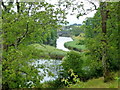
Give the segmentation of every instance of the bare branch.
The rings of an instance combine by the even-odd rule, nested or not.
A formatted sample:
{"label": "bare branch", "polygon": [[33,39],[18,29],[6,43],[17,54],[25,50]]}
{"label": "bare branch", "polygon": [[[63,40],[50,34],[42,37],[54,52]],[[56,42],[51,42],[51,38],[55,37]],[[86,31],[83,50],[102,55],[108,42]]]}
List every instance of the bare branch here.
{"label": "bare branch", "polygon": [[1,0],[3,8],[6,10],[7,10],[6,6],[4,4],[3,0]]}
{"label": "bare branch", "polygon": [[88,2],[92,4],[95,8],[94,10],[98,10],[97,7],[94,2],[87,0]]}
{"label": "bare branch", "polygon": [[20,8],[18,0],[16,0],[17,7],[17,11],[19,14]]}

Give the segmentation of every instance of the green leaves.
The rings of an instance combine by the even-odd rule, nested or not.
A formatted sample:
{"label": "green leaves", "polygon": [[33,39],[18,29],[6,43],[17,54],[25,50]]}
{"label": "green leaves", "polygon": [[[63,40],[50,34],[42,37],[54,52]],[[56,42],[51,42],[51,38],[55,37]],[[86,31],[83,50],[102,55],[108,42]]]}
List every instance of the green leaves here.
{"label": "green leaves", "polygon": [[[102,59],[103,53],[103,49],[104,51],[106,46],[107,50],[106,48],[107,53],[106,51],[107,54],[106,57],[108,61],[108,63],[106,63],[110,66],[108,66],[110,71],[114,70],[118,70],[118,55],[117,57],[118,53],[117,48],[118,36],[119,36],[117,32],[118,32],[117,24],[115,24],[119,22],[115,19],[118,17],[114,14],[118,14],[116,12],[117,7],[115,7],[119,4],[115,3],[106,3],[108,4],[107,7],[107,15],[108,15],[106,24],[107,28],[106,30],[107,30],[106,34],[105,36],[103,32],[102,34],[101,20],[102,20],[100,15],[100,11],[98,8],[98,10],[93,18],[88,18],[84,23],[87,25],[83,25],[85,33],[85,39],[86,43],[85,43],[87,48],[90,50],[89,57],[89,59],[93,60],[93,62],[97,62],[95,63],[97,64],[93,63],[95,67],[92,67],[97,69],[100,70],[101,64],[100,64]],[[96,70],[95,72],[97,73]],[[114,9],[113,7],[114,5]],[[99,66],[96,66],[97,65]]]}
{"label": "green leaves", "polygon": [[[68,70],[72,69],[73,70],[75,74],[80,75],[81,73],[79,72],[82,72],[83,59],[82,61],[80,53],[72,51],[71,51],[69,52],[68,52],[66,56],[63,60],[63,61],[62,65],[64,70],[64,74],[67,74],[66,78],[67,77],[69,77],[69,73],[70,72],[73,72]],[[71,75],[73,75],[72,73]],[[70,75],[70,77],[71,77],[71,76]],[[68,71],[69,71],[69,72],[68,72]]]}
{"label": "green leaves", "polygon": [[[40,57],[40,53],[42,53],[43,52],[29,45],[37,43],[40,44],[48,44],[53,45],[55,46],[57,35],[57,28],[61,25],[58,25],[58,22],[62,22],[65,23],[64,18],[65,20],[65,12],[60,9],[60,8],[55,9],[54,10],[55,6],[45,2],[36,2],[32,3],[28,2],[19,2],[19,9],[18,7],[16,8],[20,10],[18,11],[20,12],[11,11],[11,9],[12,8],[6,5],[7,8],[10,8],[9,10],[9,14],[4,8],[2,16],[3,25],[2,30],[3,28],[3,37],[4,41],[3,43],[4,47],[3,54],[3,86],[9,85],[7,86],[10,88],[20,88],[41,87],[40,82],[43,79],[44,75],[39,75],[38,72],[39,74],[38,68],[45,68],[42,66],[38,66],[36,67],[30,63],[33,63],[34,59],[39,59]],[[58,16],[60,16],[59,20],[58,17]],[[52,75],[51,72],[50,75]]]}
{"label": "green leaves", "polygon": [[[27,53],[27,56],[25,55],[27,51],[28,53],[29,49],[28,52],[27,50],[26,52],[24,47],[22,51],[22,49],[20,50],[14,50],[14,48],[11,52],[9,49],[10,53],[9,51],[9,57],[7,54],[7,59],[6,63],[4,59],[3,68],[3,80],[4,78],[3,85],[6,81],[7,82],[9,83],[9,87],[12,88],[21,88],[18,86],[25,87],[31,87],[32,84],[27,85],[29,84],[25,84],[29,82],[27,81],[32,81],[34,86],[35,83],[35,86],[38,81],[40,82],[43,78],[42,77],[44,76],[39,76],[37,66],[36,68],[32,65],[30,63],[34,62],[29,60],[34,58],[32,56],[31,58],[32,52],[29,52],[29,54]],[[18,83],[16,84],[15,85],[15,80]],[[30,48],[25,48],[28,49]],[[35,82],[33,81],[36,80]]]}

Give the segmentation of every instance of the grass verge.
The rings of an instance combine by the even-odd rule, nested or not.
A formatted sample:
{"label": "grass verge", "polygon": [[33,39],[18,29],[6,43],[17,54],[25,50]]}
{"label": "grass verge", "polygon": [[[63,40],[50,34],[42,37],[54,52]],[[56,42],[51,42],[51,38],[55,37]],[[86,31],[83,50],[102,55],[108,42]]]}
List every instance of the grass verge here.
{"label": "grass verge", "polygon": [[[80,82],[70,86],[69,88],[118,88],[118,80],[115,79],[106,83],[102,82],[104,81],[104,78],[102,77],[98,77],[100,78],[91,79],[86,82]],[[118,76],[118,72],[117,74],[116,72],[114,77],[117,77]]]}

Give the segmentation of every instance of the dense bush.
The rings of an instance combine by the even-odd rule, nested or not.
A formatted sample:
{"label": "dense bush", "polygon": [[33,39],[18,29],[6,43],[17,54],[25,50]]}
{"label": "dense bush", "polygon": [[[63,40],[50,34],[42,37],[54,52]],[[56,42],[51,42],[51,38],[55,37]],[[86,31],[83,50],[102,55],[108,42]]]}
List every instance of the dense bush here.
{"label": "dense bush", "polygon": [[63,71],[62,76],[63,78],[67,78],[71,81],[73,77],[71,77],[69,72],[68,72],[71,68],[75,74],[77,74],[81,81],[85,81],[91,78],[99,77],[103,75],[102,69],[102,65],[101,62],[95,61],[91,58],[90,54],[86,52],[87,53],[81,53],[81,54],[77,52],[73,51],[69,51],[71,52],[68,52],[66,56],[63,60],[63,61],[62,65],[64,70]]}
{"label": "dense bush", "polygon": [[57,90],[57,88],[63,88],[65,85],[63,82],[62,83],[60,78],[57,79],[52,81],[47,81],[42,84],[42,88],[54,88],[54,90],[56,89]]}
{"label": "dense bush", "polygon": [[[42,72],[38,72],[38,68],[43,68],[41,67],[35,67],[35,65],[31,65],[31,60],[43,58],[47,58],[49,57],[49,53],[45,53],[50,50],[47,48],[48,49],[43,48],[37,49],[29,45],[38,43],[39,44],[45,44],[55,46],[57,35],[57,29],[62,25],[58,25],[58,21],[60,23],[67,23],[64,21],[65,15],[62,15],[63,11],[59,8],[56,7],[56,10],[54,7],[56,6],[49,3],[44,1],[45,2],[17,2],[13,0],[15,2],[9,2],[11,0],[7,0],[9,1],[7,2],[2,2],[3,9],[2,7],[2,16],[1,20],[3,25],[2,26],[3,33],[0,35],[4,41],[3,43],[2,41],[3,46],[2,59],[2,65],[3,63],[2,70],[2,85],[3,89],[8,90],[8,88],[31,88],[29,87],[39,88],[41,87],[40,83],[45,75],[41,75],[37,74]],[[58,15],[60,14],[59,18],[58,20]],[[12,9],[16,7],[16,11],[15,9]],[[41,10],[44,9],[46,10]]]}
{"label": "dense bush", "polygon": [[64,70],[63,69],[64,74],[63,72],[63,77],[67,77],[66,78],[70,77],[68,72],[71,68],[72,69],[74,73],[80,76],[81,76],[82,70],[83,60],[81,59],[81,55],[77,52],[73,51],[69,51],[71,52],[68,52],[66,56],[63,60],[63,61],[62,65]]}
{"label": "dense bush", "polygon": [[81,79],[87,80],[87,79],[99,77],[103,75],[102,68],[102,62],[100,61],[95,61],[93,58],[92,59],[90,54],[86,52],[87,53],[83,53],[82,57],[83,56],[82,58],[84,61],[82,69],[82,76],[83,78]]}

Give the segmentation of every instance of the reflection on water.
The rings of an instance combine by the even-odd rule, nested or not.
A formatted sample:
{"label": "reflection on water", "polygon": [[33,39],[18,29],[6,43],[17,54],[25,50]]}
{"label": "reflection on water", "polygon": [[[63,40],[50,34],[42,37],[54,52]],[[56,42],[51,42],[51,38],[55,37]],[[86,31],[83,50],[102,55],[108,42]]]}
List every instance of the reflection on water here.
{"label": "reflection on water", "polygon": [[60,49],[64,50],[65,51],[70,51],[68,49],[64,47],[64,43],[66,42],[73,41],[71,37],[59,37],[57,40],[56,45],[57,43],[57,48]]}
{"label": "reflection on water", "polygon": [[[42,79],[44,80],[40,82],[43,83],[43,82],[57,79],[59,74],[59,71],[63,69],[62,68],[60,65],[62,61],[60,60],[51,60],[53,59],[49,60],[45,60],[42,59],[38,60],[34,63],[35,66],[39,66],[37,65],[42,66],[44,67],[42,68],[37,69],[40,71],[39,75],[43,76],[41,75],[45,75],[44,79]],[[50,75],[49,76],[49,74],[50,74]]]}

